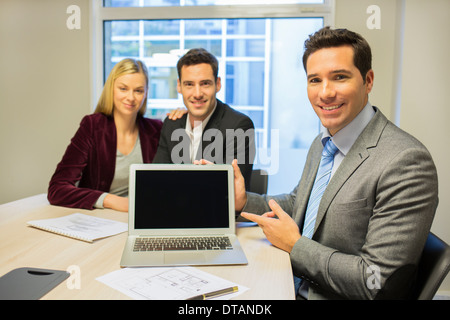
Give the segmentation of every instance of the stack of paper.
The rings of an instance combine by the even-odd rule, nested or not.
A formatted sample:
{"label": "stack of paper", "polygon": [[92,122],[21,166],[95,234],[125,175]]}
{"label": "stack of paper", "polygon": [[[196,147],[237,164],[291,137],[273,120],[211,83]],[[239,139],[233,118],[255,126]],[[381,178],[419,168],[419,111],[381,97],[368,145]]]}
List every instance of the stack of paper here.
{"label": "stack of paper", "polygon": [[27,222],[28,225],[58,234],[89,242],[121,233],[128,230],[127,223],[120,222],[108,219],[100,218],[79,213],[76,213],[58,218],[49,219],[35,220]]}

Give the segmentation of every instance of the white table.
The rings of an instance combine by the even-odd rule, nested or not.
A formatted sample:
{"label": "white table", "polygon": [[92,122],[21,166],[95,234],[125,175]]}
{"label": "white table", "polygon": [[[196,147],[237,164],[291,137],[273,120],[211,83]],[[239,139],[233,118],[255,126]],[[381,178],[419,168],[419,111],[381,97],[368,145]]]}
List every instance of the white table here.
{"label": "white table", "polygon": [[[71,266],[79,266],[80,274],[80,288],[69,289],[66,280],[43,297],[43,299],[129,299],[125,295],[94,279],[110,272],[120,269],[119,265],[127,234],[127,232],[90,243],[62,236],[27,226],[26,221],[58,217],[77,212],[128,223],[128,214],[106,209],[88,210],[67,208],[49,205],[45,193],[0,205],[0,277],[16,268],[27,267],[66,270]],[[249,288],[250,289],[238,296],[238,299],[257,300],[282,300],[295,299],[291,266],[289,254],[271,245],[267,240],[259,227],[248,223],[237,223],[237,234],[249,262],[246,266],[219,266],[197,267],[202,270]]]}

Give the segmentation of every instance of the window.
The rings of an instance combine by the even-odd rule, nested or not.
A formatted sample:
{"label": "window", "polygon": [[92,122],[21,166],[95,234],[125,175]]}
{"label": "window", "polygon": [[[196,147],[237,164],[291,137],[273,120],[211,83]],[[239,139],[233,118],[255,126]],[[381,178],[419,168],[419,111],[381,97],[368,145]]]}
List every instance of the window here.
{"label": "window", "polygon": [[[222,90],[217,94],[217,98],[251,117],[255,125],[258,151],[254,166],[265,168],[271,173],[281,173],[285,182],[290,170],[301,171],[302,163],[294,163],[291,159],[302,159],[313,138],[318,134],[320,126],[306,96],[306,82],[301,61],[304,40],[311,34],[325,25],[331,25],[334,5],[331,0],[123,0],[106,0],[94,9],[96,28],[95,34],[97,70],[95,96],[99,96],[105,79],[116,62],[128,57],[137,58],[145,62],[149,69],[148,117],[163,119],[169,110],[184,105],[176,89],[177,79],[176,64],[180,56],[190,48],[203,47],[215,55],[219,62],[219,75],[222,80]],[[270,176],[269,191],[277,192],[271,187],[277,178]],[[298,183],[298,175],[290,179]],[[278,163],[272,163],[278,156]],[[289,191],[283,186],[283,192]]]}
{"label": "window", "polygon": [[104,0],[104,7],[141,7],[178,6],[191,6],[214,5],[256,5],[279,4],[320,4],[324,3],[324,0]]}

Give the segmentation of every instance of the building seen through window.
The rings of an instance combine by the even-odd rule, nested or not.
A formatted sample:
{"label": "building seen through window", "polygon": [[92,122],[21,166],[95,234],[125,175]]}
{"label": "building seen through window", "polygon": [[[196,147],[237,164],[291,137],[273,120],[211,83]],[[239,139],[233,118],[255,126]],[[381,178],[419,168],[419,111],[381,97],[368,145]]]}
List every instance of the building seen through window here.
{"label": "building seen through window", "polygon": [[[227,18],[151,19],[135,19],[131,16],[126,19],[103,20],[104,57],[103,78],[105,79],[115,64],[124,58],[130,57],[142,60],[149,68],[149,88],[147,117],[164,119],[167,112],[174,108],[183,107],[182,97],[177,91],[177,77],[176,64],[180,56],[192,48],[204,48],[216,56],[219,62],[219,75],[222,81],[222,87],[218,94],[217,98],[250,117],[254,121],[257,149],[256,167],[268,167],[275,164],[269,163],[275,156],[279,158],[274,174],[286,175],[289,170],[298,170],[303,167],[304,155],[313,139],[319,132],[320,126],[319,121],[311,107],[306,94],[306,79],[301,60],[304,42],[308,36],[324,26],[324,17],[252,18]],[[219,6],[231,2],[218,0],[162,0],[158,1],[132,0],[104,0],[104,6],[118,7],[173,6],[213,5]],[[239,4],[274,3],[274,1],[252,0],[240,0]],[[301,3],[305,1],[287,0],[275,3]],[[277,192],[271,185],[269,181],[269,193]],[[309,3],[323,3],[323,1],[307,1]],[[277,178],[271,176],[272,186]],[[286,187],[280,185],[280,190],[286,191]],[[291,179],[298,181],[298,175]]]}

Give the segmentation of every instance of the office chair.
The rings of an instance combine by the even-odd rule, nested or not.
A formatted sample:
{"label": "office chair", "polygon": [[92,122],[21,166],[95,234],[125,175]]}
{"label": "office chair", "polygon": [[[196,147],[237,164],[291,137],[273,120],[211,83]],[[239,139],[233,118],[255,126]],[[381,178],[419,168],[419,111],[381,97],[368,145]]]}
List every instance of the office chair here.
{"label": "office chair", "polygon": [[253,169],[250,182],[250,186],[248,191],[255,193],[261,194],[265,194],[267,193],[268,183],[268,172],[262,169]]}
{"label": "office chair", "polygon": [[418,300],[432,300],[444,279],[450,270],[450,246],[431,232],[430,232],[425,245],[420,261],[419,261],[417,281],[414,294],[414,298]]}

